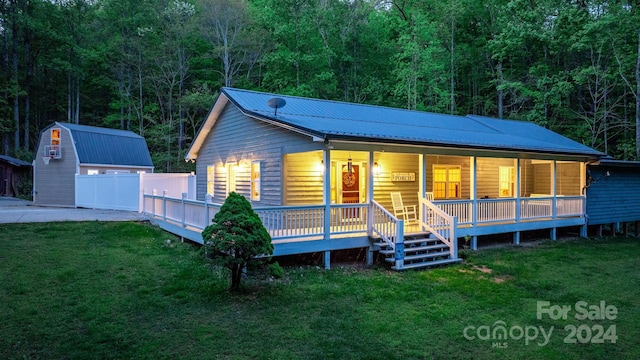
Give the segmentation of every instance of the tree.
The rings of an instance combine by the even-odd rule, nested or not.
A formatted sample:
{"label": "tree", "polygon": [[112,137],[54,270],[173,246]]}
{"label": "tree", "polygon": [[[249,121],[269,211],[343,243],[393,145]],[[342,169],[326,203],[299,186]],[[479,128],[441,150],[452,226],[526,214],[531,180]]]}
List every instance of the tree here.
{"label": "tree", "polygon": [[212,223],[203,230],[202,235],[205,245],[223,264],[231,270],[231,290],[239,290],[243,270],[248,264],[262,261],[274,252],[270,236],[258,216],[253,210],[249,202],[241,195],[231,192],[217,214],[213,218]]}

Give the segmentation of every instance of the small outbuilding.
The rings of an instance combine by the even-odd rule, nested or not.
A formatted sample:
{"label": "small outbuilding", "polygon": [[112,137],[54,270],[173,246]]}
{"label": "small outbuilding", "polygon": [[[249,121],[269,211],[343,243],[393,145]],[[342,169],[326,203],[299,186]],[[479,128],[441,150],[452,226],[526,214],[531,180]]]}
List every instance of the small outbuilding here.
{"label": "small outbuilding", "polygon": [[21,183],[26,183],[29,177],[32,166],[30,163],[5,155],[0,155],[0,196],[18,197],[19,191],[19,187]]}
{"label": "small outbuilding", "polygon": [[622,225],[626,234],[629,224],[635,224],[636,237],[640,234],[640,161],[627,161],[604,158],[587,166],[588,174],[586,186],[586,212],[588,225],[596,227],[598,235],[602,234],[603,226],[608,225],[612,231]]}
{"label": "small outbuilding", "polygon": [[144,138],[130,131],[56,122],[41,131],[34,168],[34,203],[38,205],[61,206],[76,206],[75,195],[76,175],[121,174],[153,172],[153,165],[146,142]]}

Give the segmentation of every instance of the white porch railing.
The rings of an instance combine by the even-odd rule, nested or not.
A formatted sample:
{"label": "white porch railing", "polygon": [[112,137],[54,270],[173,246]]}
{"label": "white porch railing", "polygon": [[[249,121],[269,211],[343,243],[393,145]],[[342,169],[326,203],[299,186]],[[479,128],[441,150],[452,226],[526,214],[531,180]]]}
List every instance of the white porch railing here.
{"label": "white porch railing", "polygon": [[[445,212],[434,203],[423,198],[419,197],[419,209],[420,219],[419,217],[420,227],[430,232],[449,247],[451,259],[458,259],[458,248],[457,239],[455,233],[457,226],[457,218]],[[468,207],[462,206],[455,206],[454,208],[465,209]]]}
{"label": "white porch railing", "polygon": [[404,221],[397,218],[383,207],[377,201],[372,201],[369,214],[370,236],[375,235],[394,249],[395,257],[395,266],[398,270],[404,267]]}
{"label": "white porch railing", "polygon": [[298,237],[322,236],[324,233],[324,219],[325,209],[323,205],[314,206],[284,206],[257,208],[254,209],[262,221],[265,227],[273,239],[284,239]]}
{"label": "white porch railing", "polygon": [[[325,235],[324,221],[325,211],[324,205],[311,205],[307,206],[278,206],[254,208],[273,240],[296,238],[319,237]],[[220,208],[222,204],[215,204],[205,201],[188,200],[185,193],[182,198],[175,198],[164,195],[150,194],[143,194],[143,212],[149,216],[171,222],[200,231],[210,224],[212,219]],[[330,234],[366,233],[368,229],[369,204],[332,204],[330,210]]]}
{"label": "white porch railing", "polygon": [[208,202],[187,199],[185,192],[181,198],[175,198],[167,196],[165,192],[162,196],[155,193],[149,194],[143,194],[143,213],[163,220],[178,223],[185,227],[190,227],[201,231],[212,222],[211,220],[219,210],[221,205]]}
{"label": "white porch railing", "polygon": [[[325,213],[327,208],[323,205],[262,207],[254,209],[274,241],[296,238],[307,239],[331,238],[333,234],[345,234],[366,233],[371,236],[378,236],[396,251],[396,268],[402,268],[404,259],[404,221],[400,220],[374,200],[369,204],[332,204],[329,209],[329,229],[325,229]],[[420,213],[420,226],[433,234],[450,247],[452,258],[457,259],[457,245],[456,230],[458,225],[469,225],[474,226],[499,222],[515,222],[539,219],[543,221],[564,217],[584,216],[584,197],[579,196],[520,198],[519,202],[515,198],[440,201],[431,202],[424,199],[419,199]],[[177,198],[153,194],[143,194],[143,212],[152,217],[200,232],[210,224],[212,219],[219,210],[221,205],[204,201],[188,200],[185,193],[181,198]]]}
{"label": "white porch railing", "polygon": [[464,200],[437,200],[432,203],[445,213],[457,217],[459,225],[476,225],[497,222],[518,222],[522,220],[547,219],[553,219],[559,217],[584,216],[584,196],[551,196],[547,197],[520,198],[519,209],[517,199],[511,198]]}

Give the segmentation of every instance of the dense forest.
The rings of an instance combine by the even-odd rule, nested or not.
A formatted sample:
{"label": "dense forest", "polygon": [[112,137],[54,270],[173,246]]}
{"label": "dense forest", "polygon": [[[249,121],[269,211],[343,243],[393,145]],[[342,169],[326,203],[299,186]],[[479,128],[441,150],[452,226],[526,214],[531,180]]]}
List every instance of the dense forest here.
{"label": "dense forest", "polygon": [[83,0],[0,0],[2,43],[0,62],[0,114],[1,152],[30,161],[41,130],[54,121],[128,129],[146,137],[158,173],[191,170],[182,158],[222,85],[303,96],[456,114],[473,114],[532,121],[620,159],[640,160],[640,1],[544,0]]}

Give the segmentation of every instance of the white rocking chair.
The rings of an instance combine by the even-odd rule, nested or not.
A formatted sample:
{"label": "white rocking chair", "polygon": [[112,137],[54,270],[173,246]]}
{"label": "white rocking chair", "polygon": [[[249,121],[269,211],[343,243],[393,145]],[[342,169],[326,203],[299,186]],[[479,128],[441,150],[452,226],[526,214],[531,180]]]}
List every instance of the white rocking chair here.
{"label": "white rocking chair", "polygon": [[404,206],[403,203],[402,196],[400,192],[390,192],[394,214],[395,217],[403,219],[407,223],[417,222],[417,212],[416,205]]}
{"label": "white rocking chair", "polygon": [[434,193],[432,192],[426,192],[425,195],[426,200],[430,201],[431,202],[435,201],[434,200]]}

